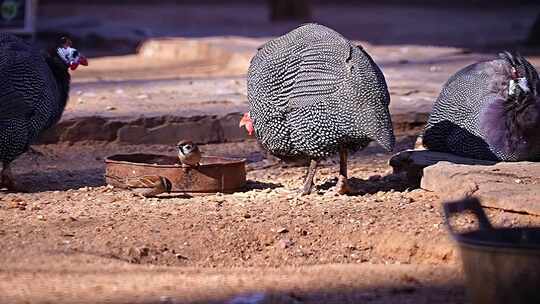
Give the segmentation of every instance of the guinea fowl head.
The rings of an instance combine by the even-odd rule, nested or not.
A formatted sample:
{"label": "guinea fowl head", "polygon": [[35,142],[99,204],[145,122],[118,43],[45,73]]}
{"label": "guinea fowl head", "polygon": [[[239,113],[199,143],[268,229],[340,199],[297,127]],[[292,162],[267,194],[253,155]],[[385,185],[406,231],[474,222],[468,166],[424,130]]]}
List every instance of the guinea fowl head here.
{"label": "guinea fowl head", "polygon": [[540,130],[540,97],[531,95],[527,95],[521,103],[507,110],[506,125],[508,129],[506,139],[507,144],[506,148],[510,150],[514,150],[514,153],[520,157],[524,158],[537,160],[540,153],[540,136],[537,131]]}
{"label": "guinea fowl head", "polygon": [[241,127],[245,127],[247,131],[250,136],[253,134],[254,130],[254,128],[252,120],[251,120],[249,112],[245,113],[244,114],[240,121],[239,125],[240,129]]}
{"label": "guinea fowl head", "polygon": [[481,118],[481,126],[486,134],[489,143],[498,149],[514,155],[519,159],[537,159],[540,155],[540,136],[538,132],[540,128],[540,97],[538,93],[540,85],[540,80],[536,71],[528,61],[518,54],[506,52],[500,55],[510,65],[507,83],[503,83],[500,88],[502,92],[483,112]]}
{"label": "guinea fowl head", "polygon": [[87,66],[88,64],[87,58],[81,54],[78,50],[72,47],[72,41],[66,37],[62,37],[58,42],[55,48],[54,52],[57,57],[60,58],[63,63],[72,70],[76,70],[79,65]]}

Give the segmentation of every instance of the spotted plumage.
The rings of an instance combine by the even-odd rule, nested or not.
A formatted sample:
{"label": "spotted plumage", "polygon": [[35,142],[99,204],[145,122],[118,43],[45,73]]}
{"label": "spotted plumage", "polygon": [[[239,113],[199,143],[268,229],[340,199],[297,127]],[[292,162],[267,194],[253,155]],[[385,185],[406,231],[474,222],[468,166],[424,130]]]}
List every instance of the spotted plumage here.
{"label": "spotted plumage", "polygon": [[[260,143],[274,155],[286,160],[303,158],[315,161],[349,150],[355,151],[365,148],[373,139],[388,150],[392,150],[395,142],[388,108],[390,100],[385,80],[381,71],[365,50],[351,42],[330,28],[316,24],[306,24],[263,45],[252,59],[247,78],[249,109],[249,114],[256,136]],[[310,190],[306,184],[304,194]]]}
{"label": "spotted plumage", "polygon": [[481,159],[507,161],[536,160],[540,158],[540,102],[538,92],[540,83],[537,71],[527,60],[518,54],[503,52],[496,59],[472,64],[459,71],[448,80],[435,103],[423,136],[423,145],[432,150],[451,153],[466,157]]}
{"label": "spotted plumage", "polygon": [[[66,104],[69,88],[70,78],[68,67],[76,68],[75,64],[86,64],[86,59],[79,54],[68,50],[62,54],[61,49],[70,47],[70,41],[64,38],[57,47],[48,53],[42,53],[31,44],[13,35],[0,32],[0,159],[3,165],[1,186],[13,187],[13,182],[10,172],[10,165],[13,160],[26,151],[29,147],[43,131],[56,123],[60,118]],[[72,56],[67,58],[62,56]]]}

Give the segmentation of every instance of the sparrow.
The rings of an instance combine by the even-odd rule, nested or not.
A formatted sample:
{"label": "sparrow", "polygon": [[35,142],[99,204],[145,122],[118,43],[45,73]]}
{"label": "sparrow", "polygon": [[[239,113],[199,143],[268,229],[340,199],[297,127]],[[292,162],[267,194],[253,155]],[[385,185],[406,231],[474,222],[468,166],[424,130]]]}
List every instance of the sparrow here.
{"label": "sparrow", "polygon": [[127,178],[125,181],[125,185],[136,194],[142,197],[151,197],[165,192],[170,193],[172,188],[172,184],[170,180],[162,176],[152,175],[148,175],[139,177],[131,178]]}
{"label": "sparrow", "polygon": [[197,145],[191,141],[186,140],[182,140],[177,144],[178,152],[178,156],[180,163],[186,166],[198,166],[201,159],[201,153]]}

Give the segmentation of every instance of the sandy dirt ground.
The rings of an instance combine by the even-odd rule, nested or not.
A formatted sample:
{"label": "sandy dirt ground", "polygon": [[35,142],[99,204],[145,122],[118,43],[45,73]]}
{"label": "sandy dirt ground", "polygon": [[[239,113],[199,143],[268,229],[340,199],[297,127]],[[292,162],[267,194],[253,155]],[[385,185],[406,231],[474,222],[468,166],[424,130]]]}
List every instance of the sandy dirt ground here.
{"label": "sandy dirt ground", "polygon": [[[302,183],[306,168],[274,163],[267,159],[252,139],[241,142],[202,145],[201,149],[208,154],[247,159],[247,187],[235,193],[194,196],[178,193],[151,198],[141,198],[128,191],[107,186],[104,179],[105,157],[113,154],[141,152],[175,155],[175,147],[163,145],[131,145],[102,142],[61,143],[35,146],[38,153],[26,153],[13,164],[16,181],[23,192],[0,192],[0,303],[414,303],[467,303],[458,249],[450,238],[443,222],[440,199],[436,194],[412,187],[399,177],[392,175],[388,163],[390,155],[374,145],[350,157],[349,173],[352,185],[363,192],[353,196],[332,196],[338,170],[337,159],[329,159],[322,164],[316,177],[316,191],[307,197],[298,197],[295,191]],[[180,99],[189,108],[190,100],[215,101],[215,94],[242,110],[245,92],[239,67],[233,66],[234,73],[222,71],[222,61],[192,61],[180,63],[175,59],[148,59],[139,65],[133,49],[147,38],[194,36],[254,36],[258,39],[283,33],[295,24],[268,25],[262,7],[169,7],[137,7],[73,6],[69,15],[50,4],[41,10],[39,26],[42,38],[63,31],[78,35],[81,47],[93,56],[114,56],[97,59],[98,67],[75,76],[67,117],[95,114],[103,110],[108,115],[139,115],[151,110],[150,101],[166,105],[168,100]],[[362,10],[325,6],[314,11],[318,21],[334,27],[351,39],[366,41],[383,67],[394,98],[415,102],[434,97],[443,81],[461,65],[496,53],[500,46],[513,46],[522,40],[537,11],[537,7],[519,7],[500,21],[506,10],[499,8],[436,9],[368,6]],[[486,211],[496,226],[540,225],[540,218],[493,209]],[[412,147],[416,137],[401,135],[396,151]],[[212,77],[218,77],[223,91],[212,95],[201,92],[214,86]],[[477,223],[470,216],[456,220],[457,227],[474,227]],[[120,105],[142,104],[137,111]],[[201,20],[209,21],[207,26],[196,26]],[[170,106],[160,112],[175,110]]]}
{"label": "sandy dirt ground", "polygon": [[[1,285],[3,303],[162,303],[164,297],[178,303],[219,302],[237,293],[264,292],[289,297],[291,293],[302,303],[336,303],[365,301],[379,303],[462,303],[464,295],[457,251],[443,224],[439,200],[434,193],[410,188],[399,178],[389,175],[388,156],[374,146],[352,156],[350,166],[351,184],[367,193],[361,195],[340,197],[331,194],[337,172],[336,159],[330,159],[319,169],[316,194],[300,198],[293,191],[301,185],[305,168],[273,165],[266,161],[254,142],[202,146],[203,151],[217,155],[247,158],[248,182],[246,189],[237,193],[190,197],[178,192],[156,198],[140,198],[128,191],[105,186],[103,157],[117,153],[148,152],[174,155],[174,148],[166,146],[120,146],[112,144],[92,143],[72,145],[44,145],[37,148],[43,155],[28,153],[15,162],[17,181],[28,193],[0,193]],[[509,226],[539,224],[537,217],[491,210],[490,217],[496,224]],[[474,226],[474,220],[466,217],[458,220],[457,225]],[[412,145],[413,138],[402,138],[400,148]],[[280,298],[277,303],[290,303]]]}

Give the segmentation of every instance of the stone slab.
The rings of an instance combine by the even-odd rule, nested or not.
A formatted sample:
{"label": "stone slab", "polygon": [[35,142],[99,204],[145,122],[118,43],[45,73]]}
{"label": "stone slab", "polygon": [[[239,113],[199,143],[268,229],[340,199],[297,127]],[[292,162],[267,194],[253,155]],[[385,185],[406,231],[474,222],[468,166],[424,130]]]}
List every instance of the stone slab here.
{"label": "stone slab", "polygon": [[483,206],[518,212],[540,215],[540,163],[530,162],[494,162],[464,158],[444,153],[434,152],[426,150],[409,150],[398,153],[389,161],[395,173],[407,176],[410,182],[415,184],[426,190],[434,191],[444,200],[454,200],[469,196],[478,196]]}

